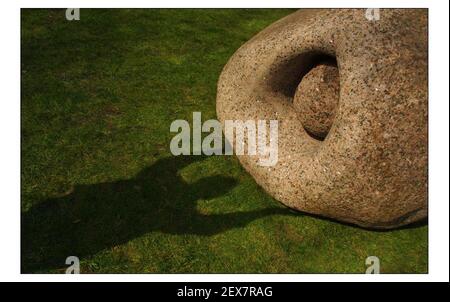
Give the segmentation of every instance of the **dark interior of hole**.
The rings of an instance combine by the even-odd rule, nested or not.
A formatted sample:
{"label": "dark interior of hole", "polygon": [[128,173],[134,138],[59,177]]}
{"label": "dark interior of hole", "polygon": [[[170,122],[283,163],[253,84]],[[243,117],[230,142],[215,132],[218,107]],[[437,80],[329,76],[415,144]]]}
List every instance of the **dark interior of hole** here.
{"label": "dark interior of hole", "polygon": [[[315,67],[322,64],[337,67],[337,62],[335,57],[319,52],[308,52],[288,60],[282,64],[278,65],[276,69],[272,71],[268,78],[269,84],[272,90],[283,94],[293,100],[297,88],[304,76]],[[327,137],[318,136],[304,128],[308,135],[314,139],[322,141]]]}
{"label": "dark interior of hole", "polygon": [[310,53],[305,53],[291,59],[278,66],[274,71],[269,78],[269,83],[274,91],[280,92],[293,99],[296,90],[303,77],[314,67],[320,64],[324,64],[337,67],[337,62],[335,58],[329,55],[317,52],[308,52]]}
{"label": "dark interior of hole", "polygon": [[316,135],[308,130],[308,129],[304,127],[303,129],[304,129],[309,136],[316,140],[323,141],[325,140],[326,136],[323,137],[321,136]]}

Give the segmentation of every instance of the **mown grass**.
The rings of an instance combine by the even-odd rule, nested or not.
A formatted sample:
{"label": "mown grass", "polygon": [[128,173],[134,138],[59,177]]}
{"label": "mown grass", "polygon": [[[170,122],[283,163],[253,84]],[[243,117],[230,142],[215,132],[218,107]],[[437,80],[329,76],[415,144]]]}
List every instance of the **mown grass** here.
{"label": "mown grass", "polygon": [[22,168],[21,172],[22,208],[22,272],[64,272],[66,257],[72,255],[81,257],[81,273],[365,273],[365,258],[374,255],[381,259],[381,273],[427,273],[427,225],[383,232],[367,230],[290,211],[262,191],[240,165],[235,157],[172,157],[168,146],[173,134],[168,131],[174,119],[192,120],[192,111],[201,111],[203,120],[215,118],[215,92],[217,79],[224,65],[236,49],[261,29],[292,11],[280,9],[237,10],[161,9],[108,9],[97,10],[81,9],[81,21],[66,22],[63,10],[26,10],[22,11],[21,72],[22,76],[21,123]]}

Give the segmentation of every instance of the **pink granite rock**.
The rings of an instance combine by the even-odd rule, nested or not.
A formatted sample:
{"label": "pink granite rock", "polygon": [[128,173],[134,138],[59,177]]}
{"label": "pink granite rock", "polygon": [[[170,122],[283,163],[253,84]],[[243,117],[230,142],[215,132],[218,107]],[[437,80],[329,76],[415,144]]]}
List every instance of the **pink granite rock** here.
{"label": "pink granite rock", "polygon": [[217,113],[220,120],[279,120],[278,163],[271,168],[258,165],[258,156],[240,155],[239,159],[243,166],[268,193],[287,206],[299,210],[367,227],[392,229],[427,217],[427,84],[427,11],[423,9],[380,9],[380,20],[368,20],[364,9],[303,9],[276,22],[258,34],[236,51],[224,68],[219,80],[217,96]]}

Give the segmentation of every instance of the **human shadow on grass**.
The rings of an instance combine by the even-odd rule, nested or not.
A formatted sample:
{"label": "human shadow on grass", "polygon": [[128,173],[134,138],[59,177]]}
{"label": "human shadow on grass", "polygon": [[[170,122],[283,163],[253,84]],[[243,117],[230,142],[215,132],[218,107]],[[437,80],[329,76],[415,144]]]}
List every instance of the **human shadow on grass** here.
{"label": "human shadow on grass", "polygon": [[274,214],[293,215],[288,209],[275,207],[255,210],[218,214],[201,214],[196,207],[196,202],[200,199],[211,199],[225,194],[238,184],[234,178],[219,176],[212,176],[200,179],[192,183],[188,183],[179,175],[179,170],[194,162],[203,159],[199,156],[179,156],[161,159],[151,166],[143,170],[133,179],[90,185],[79,185],[68,195],[43,201],[22,214],[22,272],[26,273],[54,268],[64,267],[66,257],[73,255],[81,258],[124,243],[149,232],[155,231],[171,234],[191,234],[205,236],[214,235],[233,228],[243,227],[256,219]]}

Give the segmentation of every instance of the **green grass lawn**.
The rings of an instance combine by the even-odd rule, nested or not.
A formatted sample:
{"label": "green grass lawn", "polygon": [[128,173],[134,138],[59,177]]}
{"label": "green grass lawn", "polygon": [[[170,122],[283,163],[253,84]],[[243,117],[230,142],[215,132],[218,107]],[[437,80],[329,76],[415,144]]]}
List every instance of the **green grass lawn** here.
{"label": "green grass lawn", "polygon": [[232,54],[246,41],[269,24],[293,11],[284,9],[220,10],[181,9],[177,10],[81,9],[81,21],[66,21],[64,9],[49,10],[21,10],[21,117],[22,273],[64,273],[66,257],[73,255],[81,257],[81,273],[365,273],[365,258],[372,255],[380,257],[382,273],[427,273],[427,224],[390,231],[371,231],[291,211],[265,193],[243,169],[234,156],[192,157],[173,157],[168,149],[173,134],[168,129],[174,119],[192,120],[192,111],[201,111],[203,120],[215,118],[215,100],[216,84],[222,68]]}

